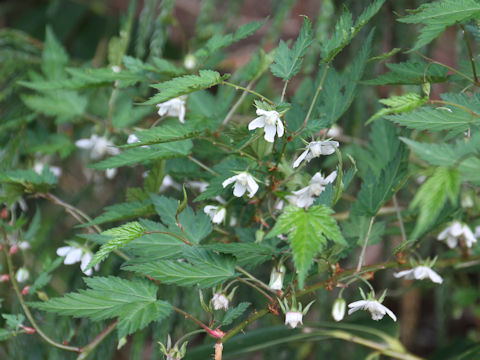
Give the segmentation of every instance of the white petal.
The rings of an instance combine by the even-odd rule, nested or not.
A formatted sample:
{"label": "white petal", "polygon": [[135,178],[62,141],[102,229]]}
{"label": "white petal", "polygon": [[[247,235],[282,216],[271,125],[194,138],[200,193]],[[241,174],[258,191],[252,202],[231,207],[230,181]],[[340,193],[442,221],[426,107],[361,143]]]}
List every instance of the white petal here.
{"label": "white petal", "polygon": [[308,147],[297,159],[294,163],[293,165],[293,169],[294,168],[298,167],[303,160],[304,160],[307,155],[309,151]]}
{"label": "white petal", "polygon": [[440,240],[445,240],[450,232],[450,227],[445,228],[438,236],[437,239]]}
{"label": "white petal", "polygon": [[429,269],[428,273],[430,278],[432,282],[440,284],[444,281],[443,280],[441,276],[431,269]]}
{"label": "white petal", "polygon": [[456,221],[450,227],[450,231],[451,235],[456,236],[454,237],[459,237],[463,232],[463,226],[460,222]]}
{"label": "white petal", "polygon": [[262,116],[256,118],[249,123],[248,128],[249,130],[253,130],[257,128],[260,128],[265,126],[265,118]]}
{"label": "white petal", "polygon": [[184,120],[186,110],[184,105],[182,105],[179,112],[178,117],[179,121],[182,123],[186,122]]}
{"label": "white petal", "polygon": [[64,264],[69,265],[76,263],[81,261],[82,254],[82,250],[77,248],[73,249],[66,255],[64,262]]}
{"label": "white petal", "polygon": [[84,272],[87,276],[91,276],[92,274],[92,269],[86,270],[85,270],[92,258],[92,254],[88,253],[90,252],[85,252],[82,257],[81,260],[81,265],[80,265],[82,272]]}
{"label": "white petal", "polygon": [[256,112],[257,115],[262,116],[266,116],[270,113],[268,111],[261,109],[257,109]]}
{"label": "white petal", "polygon": [[69,246],[64,246],[66,247],[61,247],[57,249],[56,253],[58,256],[62,256],[62,257],[67,255],[70,251],[74,250],[76,248]]}
{"label": "white petal", "polygon": [[245,192],[247,189],[247,187],[238,182],[236,182],[234,186],[234,190],[233,192],[234,196],[238,197],[242,197]]}
{"label": "white petal", "polygon": [[276,132],[276,126],[274,125],[270,125],[266,124],[264,128],[265,133],[264,138],[267,142],[273,143],[274,141],[275,136]]}
{"label": "white petal", "polygon": [[361,300],[348,304],[349,309],[350,308],[363,308],[369,302],[366,300]]}
{"label": "white petal", "polygon": [[255,181],[252,176],[248,175],[247,178],[247,186],[249,193],[248,195],[250,198],[254,196],[254,195],[258,190],[259,186]]}
{"label": "white petal", "polygon": [[467,247],[471,247],[473,243],[476,243],[477,241],[473,233],[470,228],[466,225],[464,225],[463,228],[463,235],[464,235]]}
{"label": "white petal", "polygon": [[222,223],[225,217],[226,213],[226,209],[225,208],[221,208],[214,216],[213,215],[212,222],[218,224]]}
{"label": "white petal", "polygon": [[447,244],[449,248],[453,248],[457,246],[458,240],[456,237],[449,235],[448,234],[447,240]]}
{"label": "white petal", "polygon": [[419,266],[414,269],[413,270],[415,279],[422,280],[428,277],[428,272],[429,268],[425,266]]}
{"label": "white petal", "polygon": [[234,176],[233,176],[227,179],[222,182],[222,186],[225,188],[226,187],[230,184],[236,181],[237,179],[237,175],[236,175]]}
{"label": "white petal", "polygon": [[386,307],[384,307],[387,314],[395,321],[397,321],[397,319],[395,315],[391,310]]}
{"label": "white petal", "polygon": [[107,169],[105,172],[105,176],[109,179],[111,180],[112,179],[116,176],[117,172],[117,168],[110,168],[112,169]]}
{"label": "white petal", "polygon": [[335,171],[334,171],[326,178],[325,178],[324,182],[327,183],[331,183],[335,180],[337,176],[337,172]]}
{"label": "white petal", "polygon": [[93,147],[94,146],[94,142],[90,139],[86,139],[86,138],[84,139],[80,139],[75,142],[75,145],[80,148],[83,149],[87,149],[87,150]]}
{"label": "white petal", "polygon": [[284,133],[284,128],[282,120],[279,118],[277,121],[277,133],[278,137],[282,137]]}
{"label": "white petal", "polygon": [[[406,277],[408,280],[408,276],[412,274],[413,270],[405,270],[394,274],[394,276],[395,278]],[[410,277],[411,279],[411,276]]]}

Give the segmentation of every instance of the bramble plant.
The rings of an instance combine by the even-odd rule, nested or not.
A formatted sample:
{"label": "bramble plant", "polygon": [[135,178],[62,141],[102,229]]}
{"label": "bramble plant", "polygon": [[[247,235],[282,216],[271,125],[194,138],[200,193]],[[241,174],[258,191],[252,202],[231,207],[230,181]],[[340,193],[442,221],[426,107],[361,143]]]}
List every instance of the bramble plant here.
{"label": "bramble plant", "polygon": [[[283,348],[288,358],[369,358],[422,359],[410,344],[402,344],[399,332],[410,302],[419,301],[418,287],[422,287],[438,320],[426,339],[432,349],[460,358],[479,355],[477,324],[480,316],[478,283],[480,222],[480,102],[476,52],[480,45],[480,0],[442,0],[425,3],[414,10],[401,9],[398,22],[419,25],[417,38],[405,48],[378,49],[380,29],[370,26],[379,12],[391,12],[384,0],[362,1],[354,15],[344,6],[333,23],[334,1],[323,1],[318,19],[303,15],[298,35],[291,41],[279,40],[279,30],[295,1],[281,2],[270,17],[234,28],[209,17],[217,1],[205,1],[187,51],[172,52],[168,30],[178,25],[173,14],[175,0],[145,1],[138,15],[136,0],[131,2],[118,34],[98,48],[91,62],[71,57],[50,25],[46,27],[44,43],[17,29],[0,30],[2,62],[0,200],[2,311],[0,358],[31,358],[30,351],[40,358],[59,359],[114,358],[123,352],[132,358],[200,359],[247,358],[255,351],[263,351],[264,358],[275,358]],[[447,30],[458,34],[459,67],[453,67],[428,56],[427,47]],[[243,66],[234,66],[223,60],[227,50],[254,35],[256,48]],[[447,341],[447,319],[470,317],[462,345]],[[326,338],[352,343],[341,355],[332,345],[320,349]],[[389,85],[395,95],[379,99],[374,90]],[[387,72],[375,77],[374,71],[386,61]],[[405,319],[411,332],[419,322]],[[417,298],[404,301],[412,290]]]}

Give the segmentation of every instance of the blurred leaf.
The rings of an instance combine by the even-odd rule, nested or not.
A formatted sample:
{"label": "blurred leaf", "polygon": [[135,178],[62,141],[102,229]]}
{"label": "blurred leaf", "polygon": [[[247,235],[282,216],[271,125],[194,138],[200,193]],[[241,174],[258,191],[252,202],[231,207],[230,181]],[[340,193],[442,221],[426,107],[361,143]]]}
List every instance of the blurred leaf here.
{"label": "blurred leaf", "polygon": [[362,81],[362,83],[369,85],[398,85],[405,84],[418,85],[426,83],[438,83],[445,82],[448,77],[448,73],[449,69],[438,64],[421,62],[410,62],[394,63],[386,63],[386,65],[391,71],[381,75],[374,79]]}
{"label": "blurred leaf", "polygon": [[410,112],[415,109],[423,105],[428,101],[428,97],[423,97],[415,93],[409,93],[399,96],[392,96],[388,98],[384,99],[380,99],[379,102],[387,106],[378,111],[372,116],[369,118],[365,124],[368,124],[373,121],[386,115],[392,114],[396,114],[406,112]]}
{"label": "blurred leaf", "polygon": [[48,79],[54,80],[58,80],[64,78],[64,69],[68,62],[68,56],[66,52],[62,46],[58,41],[55,36],[50,26],[47,26],[46,30],[45,43],[44,48],[42,54],[42,63],[41,67],[44,74]]}

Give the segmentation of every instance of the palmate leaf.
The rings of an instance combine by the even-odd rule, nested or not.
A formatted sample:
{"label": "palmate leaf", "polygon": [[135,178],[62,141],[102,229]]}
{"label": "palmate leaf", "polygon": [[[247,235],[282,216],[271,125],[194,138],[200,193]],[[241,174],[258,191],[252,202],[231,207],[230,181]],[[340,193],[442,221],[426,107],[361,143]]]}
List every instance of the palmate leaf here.
{"label": "palmate leaf", "polygon": [[118,339],[142,329],[152,321],[160,321],[169,315],[172,309],[171,305],[165,301],[158,300],[156,295],[158,288],[154,283],[139,279],[132,281],[115,277],[94,277],[84,279],[89,289],[81,290],[77,293],[70,293],[60,298],[54,298],[44,302],[32,302],[28,305],[38,309],[63,315],[78,317],[88,317],[94,321],[98,321],[113,318],[118,318]]}
{"label": "palmate leaf", "polygon": [[407,62],[392,64],[394,63],[386,63],[386,65],[391,71],[381,75],[374,79],[362,81],[363,84],[372,85],[400,85],[404,84],[419,85],[426,83],[438,83],[445,82],[448,77],[448,73],[449,69],[441,65],[417,61],[418,62],[411,62]]}
{"label": "palmate leaf", "polygon": [[385,1],[386,0],[376,0],[364,10],[357,20],[355,24],[353,24],[352,15],[348,10],[344,10],[340,18],[335,25],[335,29],[330,38],[323,43],[321,49],[322,60],[325,64],[331,62],[336,55],[345,47],[350,43],[353,38],[361,29],[380,9]]}
{"label": "palmate leaf", "polygon": [[158,104],[179,96],[188,94],[195,91],[206,89],[219,84],[230,76],[229,74],[221,75],[218,72],[210,70],[200,70],[199,75],[187,75],[180,77],[152,86],[161,91],[142,104]]}
{"label": "palmate leaf", "polygon": [[131,222],[102,232],[101,235],[110,237],[110,239],[100,247],[100,248],[95,254],[90,262],[87,267],[87,270],[94,266],[105,259],[111,252],[125,246],[126,244],[135,239],[145,234],[146,229],[138,222]]}
{"label": "palmate leaf", "polygon": [[328,239],[335,243],[342,245],[347,245],[334,218],[332,216],[333,210],[323,205],[309,207],[309,210],[293,206],[286,207],[278,219],[275,225],[265,238],[271,238],[280,234],[288,234],[288,239],[292,250],[295,267],[298,273],[298,280],[300,289],[304,288],[304,280],[313,262],[314,257],[326,247]]}
{"label": "palmate leaf", "polygon": [[207,250],[196,247],[190,247],[184,254],[185,261],[181,262],[176,260],[164,260],[134,264],[128,264],[122,267],[124,270],[132,271],[149,276],[157,280],[167,284],[174,284],[180,286],[188,287],[197,285],[202,288],[215,286],[226,281],[235,276],[235,263],[233,257],[219,255]]}
{"label": "palmate leaf", "polygon": [[428,97],[423,97],[415,93],[409,93],[399,96],[392,96],[388,98],[384,99],[380,99],[379,102],[387,106],[377,112],[367,120],[366,124],[370,123],[370,122],[389,114],[396,114],[405,112],[409,112],[423,105],[428,101]]}
{"label": "palmate leaf", "polygon": [[235,307],[230,307],[225,314],[222,320],[221,319],[221,324],[224,326],[229,325],[237,318],[241,316],[251,304],[252,303],[246,302],[242,302]]}
{"label": "palmate leaf", "polygon": [[160,216],[162,223],[168,227],[168,231],[179,236],[180,238],[184,238],[193,244],[197,244],[208,235],[212,231],[212,227],[210,219],[203,211],[194,212],[192,208],[188,206],[178,215],[178,222],[181,224],[182,228],[181,230],[177,224],[176,214],[178,206],[178,200],[161,196],[151,194],[150,197],[154,205],[156,212]]}
{"label": "palmate leaf", "polygon": [[460,175],[457,169],[450,169],[443,167],[438,167],[433,175],[422,184],[409,207],[414,208],[419,208],[420,212],[419,216],[412,234],[412,238],[416,238],[432,224],[439,214],[448,198],[453,205],[456,205],[460,186]]}
{"label": "palmate leaf", "polygon": [[152,160],[165,159],[188,155],[193,145],[192,140],[183,140],[172,143],[168,143],[152,145],[147,148],[134,148],[125,150],[120,154],[106,159],[97,163],[89,165],[90,168],[102,170],[129,165],[133,165]]}
{"label": "palmate leaf", "polygon": [[465,23],[472,19],[478,19],[480,16],[480,2],[476,0],[443,0],[436,1],[423,5],[412,14],[399,19],[400,22],[426,25],[421,30],[418,38],[412,50],[415,50],[429,43],[437,37],[448,27],[460,23]]}
{"label": "palmate leaf", "polygon": [[313,36],[311,22],[307,17],[304,17],[302,28],[298,37],[290,50],[285,42],[281,41],[277,50],[274,56],[274,62],[270,67],[272,74],[286,81],[296,75],[300,69],[303,61],[303,57],[306,53],[313,40]]}
{"label": "palmate leaf", "polygon": [[476,185],[480,185],[480,134],[474,134],[468,142],[459,141],[454,145],[445,143],[439,144],[420,143],[406,138],[401,138],[401,140],[411,147],[414,152],[423,160],[429,163],[430,165],[457,168],[463,181],[468,181]]}

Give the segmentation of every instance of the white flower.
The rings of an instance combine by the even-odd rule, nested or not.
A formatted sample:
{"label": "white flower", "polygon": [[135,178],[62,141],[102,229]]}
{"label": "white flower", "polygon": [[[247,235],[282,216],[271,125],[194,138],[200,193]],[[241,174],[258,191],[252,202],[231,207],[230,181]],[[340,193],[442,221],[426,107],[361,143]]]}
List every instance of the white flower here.
{"label": "white flower", "polygon": [[107,178],[111,180],[112,179],[116,176],[117,172],[117,168],[110,168],[105,171],[105,175]]}
{"label": "white flower", "polygon": [[187,54],[184,60],[184,67],[189,70],[191,70],[195,68],[197,64],[197,62],[195,56],[191,54]]}
{"label": "white flower", "polygon": [[29,276],[29,272],[27,268],[22,267],[17,270],[15,277],[17,281],[17,282],[22,283],[28,280]]}
{"label": "white flower", "polygon": [[299,325],[297,324],[303,325],[302,319],[303,321],[303,316],[302,312],[296,311],[289,311],[286,313],[285,320],[285,325],[287,325],[291,327],[291,328],[295,328]]}
{"label": "white flower", "polygon": [[226,215],[226,209],[223,207],[216,206],[212,205],[208,205],[204,207],[204,212],[210,217],[212,222],[218,224],[222,223]]}
{"label": "white flower", "polygon": [[344,317],[346,308],[346,304],[345,300],[341,297],[340,297],[335,300],[335,301],[332,308],[332,316],[335,321],[341,321]]}
{"label": "white flower", "polygon": [[195,181],[191,180],[193,181],[186,181],[185,184],[192,189],[201,192],[205,191],[209,184],[207,182],[201,181]]}
{"label": "white flower", "polygon": [[293,195],[286,196],[286,199],[292,204],[299,207],[306,208],[310,207],[318,196],[325,190],[326,185],[333,182],[336,178],[337,172],[335,171],[325,178],[324,179],[322,175],[319,171],[314,175],[310,181],[308,186],[297,191],[292,191]]}
{"label": "white flower", "polygon": [[349,315],[359,310],[365,310],[370,312],[373,320],[377,321],[383,318],[385,314],[388,314],[394,321],[398,320],[393,312],[376,300],[368,300],[362,300],[354,302],[348,305],[349,309],[348,313]]}
{"label": "white flower", "polygon": [[50,166],[44,163],[39,161],[40,162],[35,162],[33,170],[38,174],[41,175],[45,166],[47,165],[47,166],[52,173],[57,177],[60,177],[62,173],[62,169],[60,167],[54,166]]}
{"label": "white flower", "polygon": [[168,116],[177,117],[181,123],[184,123],[185,111],[186,113],[185,105],[185,101],[182,97],[178,97],[156,105],[159,108],[158,113],[161,116],[167,115]]}
{"label": "white flower", "polygon": [[470,248],[472,244],[478,242],[475,236],[469,227],[465,224],[460,223],[459,221],[455,221],[440,233],[437,238],[438,240],[446,242],[449,247],[453,248],[457,245],[459,237],[463,236],[466,246]]}
{"label": "white flower", "polygon": [[477,238],[480,237],[480,226],[476,226],[475,230],[475,234],[473,235]]}
{"label": "white flower", "polygon": [[401,271],[393,275],[397,278],[405,277],[405,279],[412,280],[414,279],[421,280],[428,278],[433,282],[440,284],[444,281],[440,275],[439,275],[428,266],[418,266],[412,269]]}
{"label": "white flower", "polygon": [[247,172],[242,172],[238,174],[223,181],[222,186],[225,188],[230,184],[235,182],[233,194],[237,197],[241,197],[248,189],[248,197],[252,198],[257,191],[259,187],[254,178]]}
{"label": "white flower", "polygon": [[20,249],[25,251],[26,250],[30,249],[30,247],[31,247],[29,242],[27,241],[22,241],[18,243],[18,245]]}
{"label": "white flower", "polygon": [[226,295],[225,295],[222,293],[215,293],[212,298],[211,301],[215,310],[217,310],[224,309],[225,311],[228,310],[229,306],[229,300]]}
{"label": "white flower", "polygon": [[268,285],[270,289],[275,290],[282,290],[283,286],[283,283],[286,270],[285,266],[281,265],[279,268],[275,267],[272,270],[270,277],[269,285]]}
{"label": "white flower", "polygon": [[127,139],[127,144],[131,144],[135,143],[140,142],[139,138],[134,134],[130,134]]}
{"label": "white flower", "polygon": [[[85,270],[87,266],[90,262],[93,256],[92,252],[89,249],[78,246],[67,246],[58,248],[56,252],[58,256],[65,256],[64,263],[66,265],[70,265],[79,262],[81,263],[80,267],[81,267],[82,272],[88,276],[91,276],[93,272],[91,267],[89,270]],[[94,267],[97,272],[99,269],[99,263]]]}
{"label": "white flower", "polygon": [[276,133],[278,137],[282,137],[284,133],[284,127],[281,119],[278,112],[273,110],[268,111],[261,109],[256,109],[256,114],[260,116],[256,118],[249,123],[248,128],[250,130],[263,127],[265,132],[264,139],[269,142],[273,143]]}
{"label": "white flower", "polygon": [[334,138],[340,136],[342,132],[342,128],[339,126],[335,124],[333,124],[331,128],[327,131],[327,137]]}
{"label": "white flower", "polygon": [[120,73],[121,71],[121,67],[117,65],[113,65],[111,68],[111,70],[115,73]]}
{"label": "white flower", "polygon": [[100,137],[94,133],[90,138],[79,139],[75,142],[76,146],[82,149],[91,150],[90,155],[91,159],[95,160],[101,158],[106,154],[113,155],[117,155],[121,152],[118,148],[114,147],[114,144],[109,140],[104,137]]}
{"label": "white flower", "polygon": [[323,155],[329,155],[334,153],[336,148],[338,148],[339,144],[337,141],[327,140],[325,141],[318,141],[310,142],[307,146],[306,150],[301,154],[293,164],[293,168],[298,167],[303,160],[309,161],[314,158]]}

